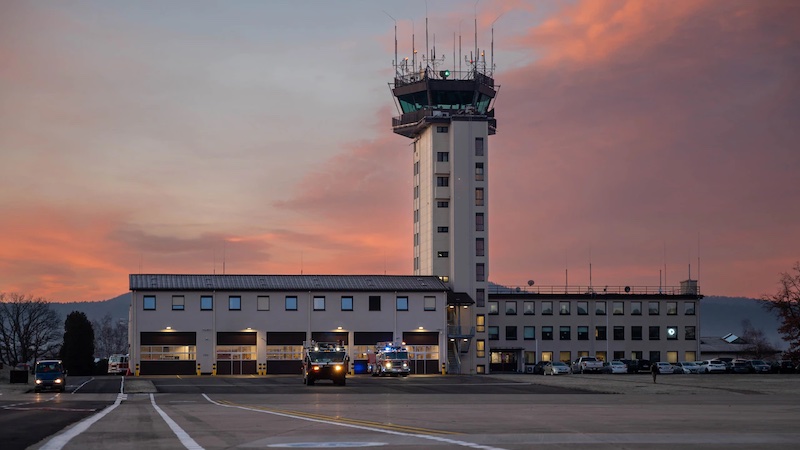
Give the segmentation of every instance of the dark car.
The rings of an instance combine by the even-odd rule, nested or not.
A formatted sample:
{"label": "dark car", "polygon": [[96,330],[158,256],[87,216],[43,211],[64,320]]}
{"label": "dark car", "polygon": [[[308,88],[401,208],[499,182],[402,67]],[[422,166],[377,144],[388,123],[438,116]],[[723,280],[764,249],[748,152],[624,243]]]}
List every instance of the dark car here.
{"label": "dark car", "polygon": [[633,360],[633,365],[635,369],[632,373],[649,373],[651,370],[651,361],[643,359]]}
{"label": "dark car", "polygon": [[35,366],[35,381],[34,392],[38,392],[51,389],[64,392],[66,387],[66,372],[60,360],[43,360],[37,362]]}
{"label": "dark car", "polygon": [[795,365],[796,365],[793,361],[789,360],[781,360],[772,363],[771,367],[772,373],[788,374],[795,373]]}
{"label": "dark car", "polygon": [[531,373],[535,374],[544,375],[544,367],[550,362],[548,361],[538,361],[533,367],[533,372]]}
{"label": "dark car", "polygon": [[747,360],[747,364],[751,373],[755,373],[762,374],[771,372],[770,366],[761,360]]}
{"label": "dark car", "polygon": [[750,373],[750,368],[746,360],[733,360],[731,367],[731,373],[740,374],[746,373]]}
{"label": "dark car", "polygon": [[627,373],[637,373],[638,369],[637,368],[636,363],[634,360],[626,359],[620,359],[619,361],[623,362],[627,367]]}

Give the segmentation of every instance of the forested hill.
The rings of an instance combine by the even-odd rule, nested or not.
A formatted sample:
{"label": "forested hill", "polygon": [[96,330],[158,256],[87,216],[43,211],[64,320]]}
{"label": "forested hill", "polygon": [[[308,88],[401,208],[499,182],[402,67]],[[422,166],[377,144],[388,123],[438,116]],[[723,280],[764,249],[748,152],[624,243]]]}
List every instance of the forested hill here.
{"label": "forested hill", "polygon": [[89,302],[51,303],[51,307],[60,315],[62,319],[66,319],[67,315],[74,311],[84,312],[90,321],[99,320],[103,318],[106,314],[110,314],[114,322],[120,319],[128,320],[131,297],[129,292],[108,300]]}

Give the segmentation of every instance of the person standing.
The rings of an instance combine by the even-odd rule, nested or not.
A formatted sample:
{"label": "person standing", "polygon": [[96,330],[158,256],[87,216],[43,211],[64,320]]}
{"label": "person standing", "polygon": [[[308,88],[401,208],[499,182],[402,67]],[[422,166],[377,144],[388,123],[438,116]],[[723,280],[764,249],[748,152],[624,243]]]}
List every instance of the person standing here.
{"label": "person standing", "polygon": [[659,368],[657,362],[653,362],[651,366],[651,371],[653,379],[653,383],[656,384],[657,375],[659,374]]}

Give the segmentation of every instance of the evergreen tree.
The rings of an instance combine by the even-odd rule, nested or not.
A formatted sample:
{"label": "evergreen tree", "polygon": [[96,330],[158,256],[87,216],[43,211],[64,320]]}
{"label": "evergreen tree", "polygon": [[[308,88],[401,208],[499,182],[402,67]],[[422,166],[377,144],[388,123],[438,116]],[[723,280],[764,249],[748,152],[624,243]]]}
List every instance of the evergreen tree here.
{"label": "evergreen tree", "polygon": [[66,317],[64,328],[65,332],[60,356],[64,364],[66,370],[72,375],[92,375],[94,366],[94,331],[91,323],[83,312],[74,311]]}

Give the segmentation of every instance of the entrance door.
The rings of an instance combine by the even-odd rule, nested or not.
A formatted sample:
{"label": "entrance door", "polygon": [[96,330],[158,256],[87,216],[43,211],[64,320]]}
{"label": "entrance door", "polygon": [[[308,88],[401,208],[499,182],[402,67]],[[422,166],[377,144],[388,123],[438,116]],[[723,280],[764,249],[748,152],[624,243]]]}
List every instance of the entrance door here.
{"label": "entrance door", "polygon": [[519,369],[518,364],[518,351],[491,351],[490,372],[494,373],[501,372],[518,372]]}

